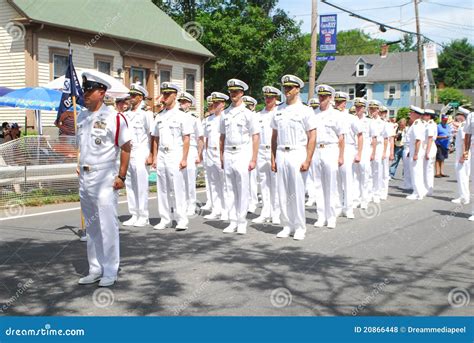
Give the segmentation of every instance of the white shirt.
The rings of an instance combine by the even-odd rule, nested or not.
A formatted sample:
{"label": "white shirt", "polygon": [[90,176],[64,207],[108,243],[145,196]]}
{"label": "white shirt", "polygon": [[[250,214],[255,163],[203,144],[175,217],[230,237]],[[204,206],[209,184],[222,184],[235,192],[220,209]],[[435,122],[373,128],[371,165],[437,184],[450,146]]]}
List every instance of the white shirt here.
{"label": "white shirt", "polygon": [[220,117],[220,133],[225,135],[225,146],[237,146],[249,144],[251,141],[251,136],[259,133],[255,118],[255,114],[246,108],[244,102],[239,106],[235,107],[232,105],[225,109]]}
{"label": "white shirt", "polygon": [[257,113],[258,126],[260,131],[260,145],[270,146],[271,144],[272,132],[271,122],[273,117],[277,110],[277,106],[271,111],[267,111],[265,108],[261,111]]}
{"label": "white shirt", "polygon": [[416,140],[420,140],[421,142],[419,153],[420,154],[423,150],[423,144],[425,137],[425,126],[422,120],[418,119],[414,121],[414,122],[410,127],[407,135],[409,142],[409,150],[411,155],[410,157],[412,158],[415,152]]}
{"label": "white shirt", "polygon": [[[466,120],[466,125],[465,123],[464,130],[465,134],[471,134],[471,151],[474,147],[474,112],[471,112],[468,116]],[[474,171],[470,171],[473,172],[474,172]]]}
{"label": "white shirt", "polygon": [[213,114],[206,118],[206,122],[204,130],[204,135],[207,139],[207,144],[208,148],[219,148],[220,146],[220,116],[221,115],[217,116]]}
{"label": "white shirt", "polygon": [[359,120],[359,127],[363,137],[363,147],[368,149],[371,145],[370,128],[371,119],[367,117],[358,118],[356,115],[355,118]]}
{"label": "white shirt", "polygon": [[99,110],[95,112],[91,112],[88,110],[81,111],[77,119],[77,143],[80,153],[79,165],[90,165],[90,166],[117,161],[118,156],[121,146],[131,140],[131,133],[124,118],[119,114],[119,125],[117,125],[117,112],[109,108],[103,103]]}
{"label": "white shirt", "polygon": [[130,110],[125,112],[124,115],[126,116],[131,133],[132,141],[131,139],[132,147],[132,151],[139,149],[150,150],[149,133],[153,123],[153,113],[149,111],[145,111],[141,109],[139,109],[135,111]]}
{"label": "white shirt", "polygon": [[339,142],[339,136],[347,133],[348,128],[340,111],[334,109],[333,107],[329,106],[329,108],[323,111],[320,111],[315,118],[316,118],[318,124],[317,141],[318,144],[334,144]]}
{"label": "white shirt", "polygon": [[182,111],[182,112],[187,114],[188,115],[193,127],[193,131],[190,136],[190,146],[195,147],[197,147],[198,138],[204,136],[204,129],[202,124],[200,120],[194,113],[190,112],[186,112]]}
{"label": "white shirt", "polygon": [[375,137],[378,144],[384,142],[384,138],[387,138],[386,123],[379,117],[371,120],[370,127],[369,131],[370,137],[374,138]]}
{"label": "white shirt", "polygon": [[354,115],[350,114],[347,110],[345,110],[341,112],[341,114],[343,119],[346,124],[347,128],[347,132],[345,136],[345,144],[350,144],[356,146],[357,146],[357,137],[359,133],[362,133],[363,128],[361,127],[361,123],[359,119]]}
{"label": "white shirt", "polygon": [[463,152],[464,147],[464,140],[466,132],[465,131],[466,126],[466,122],[464,122],[459,125],[458,130],[455,137],[456,157],[457,161],[461,157]]}
{"label": "white shirt", "polygon": [[175,105],[172,109],[162,111],[155,119],[155,126],[153,129],[152,135],[159,138],[159,147],[165,147],[173,149],[180,148],[183,146],[183,136],[190,135],[194,131],[192,122],[189,119],[189,117],[179,110],[179,106]]}
{"label": "white shirt", "polygon": [[271,128],[278,131],[277,141],[277,145],[286,146],[302,146],[306,145],[308,140],[307,133],[309,131],[317,128],[317,124],[316,118],[312,109],[305,105],[300,100],[296,103],[291,105],[284,103],[278,106],[274,115],[270,123]]}

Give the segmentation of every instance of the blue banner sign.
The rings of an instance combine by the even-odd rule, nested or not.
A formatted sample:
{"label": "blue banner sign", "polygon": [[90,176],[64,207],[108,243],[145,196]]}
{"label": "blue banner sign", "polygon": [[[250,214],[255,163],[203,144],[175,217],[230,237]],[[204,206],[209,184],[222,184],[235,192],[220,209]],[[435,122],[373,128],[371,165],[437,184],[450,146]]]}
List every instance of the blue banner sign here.
{"label": "blue banner sign", "polygon": [[319,51],[322,53],[336,53],[337,43],[337,14],[332,14],[330,15],[320,15],[320,24]]}
{"label": "blue banner sign", "polygon": [[317,56],[316,59],[316,61],[333,61],[335,60],[335,56]]}

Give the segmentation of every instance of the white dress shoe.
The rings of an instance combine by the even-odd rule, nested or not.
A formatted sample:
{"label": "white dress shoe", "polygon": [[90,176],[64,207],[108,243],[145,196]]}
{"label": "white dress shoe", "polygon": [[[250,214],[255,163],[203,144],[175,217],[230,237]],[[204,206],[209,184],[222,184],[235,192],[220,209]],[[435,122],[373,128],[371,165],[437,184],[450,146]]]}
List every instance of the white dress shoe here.
{"label": "white dress shoe", "polygon": [[473,215],[469,217],[468,220],[470,221],[474,221],[474,215]]}
{"label": "white dress shoe", "polygon": [[278,218],[274,218],[276,219],[272,219],[272,224],[275,225],[280,225],[281,223],[280,219]]}
{"label": "white dress shoe", "polygon": [[336,228],[336,220],[328,220],[327,224],[327,228],[334,229]]}
{"label": "white dress shoe", "polygon": [[220,220],[223,221],[228,221],[229,219],[228,214],[226,213],[222,213],[220,217]]}
{"label": "white dress shoe", "polygon": [[206,219],[211,220],[218,219],[220,216],[220,214],[216,212],[211,212],[211,213],[204,216],[203,218]]}
{"label": "white dress shoe", "polygon": [[223,233],[233,233],[237,231],[237,224],[234,223],[230,223],[223,231]]}
{"label": "white dress shoe", "polygon": [[210,203],[207,203],[199,209],[204,210],[208,211],[211,210],[211,206],[212,207]]}
{"label": "white dress shoe", "polygon": [[264,216],[260,216],[258,217],[253,219],[252,222],[253,223],[257,224],[261,224],[267,222],[268,218]]}
{"label": "white dress shoe", "polygon": [[465,205],[470,203],[470,201],[462,198],[459,198],[451,200],[451,202],[457,204],[461,204]]}
{"label": "white dress shoe", "polygon": [[314,224],[315,227],[321,227],[325,226],[326,222],[325,220],[320,220],[318,219]]}
{"label": "white dress shoe", "polygon": [[194,216],[196,213],[194,209],[192,210],[188,210],[186,213],[187,216]]}
{"label": "white dress shoe", "polygon": [[286,226],[277,234],[276,238],[286,238],[290,237],[291,233],[291,231],[290,227]]}
{"label": "white dress shoe", "polygon": [[237,229],[237,233],[240,234],[246,234],[247,232],[247,223],[240,223],[242,224],[238,224]]}
{"label": "white dress shoe", "polygon": [[168,223],[161,221],[159,222],[161,223],[159,223],[153,227],[156,230],[164,230],[165,228],[169,228],[171,223],[168,222]]}
{"label": "white dress shoe", "polygon": [[127,226],[133,226],[139,218],[137,216],[133,215],[130,219],[122,223],[122,225]]}
{"label": "white dress shoe", "polygon": [[102,276],[99,274],[90,274],[86,276],[81,278],[78,280],[78,284],[83,285],[92,284],[100,280]]}
{"label": "white dress shoe", "polygon": [[187,230],[189,222],[187,221],[181,220],[183,221],[179,221],[176,226],[176,230],[178,231],[182,231]]}
{"label": "white dress shoe", "polygon": [[365,202],[364,202],[360,204],[360,208],[363,209],[367,209],[368,208],[368,204]]}
{"label": "white dress shoe", "polygon": [[377,204],[380,203],[380,198],[378,197],[373,197],[373,202]]}
{"label": "white dress shoe", "polygon": [[299,228],[295,231],[293,239],[296,240],[303,240],[305,237],[305,229]]}
{"label": "white dress shoe", "polygon": [[423,199],[418,196],[419,195],[414,194],[411,194],[407,196],[406,199],[411,200],[420,200]]}
{"label": "white dress shoe", "polygon": [[253,204],[251,205],[249,205],[248,210],[248,212],[253,213],[256,211],[257,206]]}
{"label": "white dress shoe", "polygon": [[314,205],[315,203],[315,199],[309,198],[308,199],[305,204],[306,207],[310,207]]}
{"label": "white dress shoe", "polygon": [[100,287],[108,287],[114,285],[117,279],[116,277],[102,277],[98,285]]}
{"label": "white dress shoe", "polygon": [[351,210],[346,212],[346,217],[349,219],[355,219],[354,212]]}
{"label": "white dress shoe", "polygon": [[143,217],[139,217],[137,221],[135,222],[133,226],[136,227],[143,227],[149,225],[149,221],[148,218]]}

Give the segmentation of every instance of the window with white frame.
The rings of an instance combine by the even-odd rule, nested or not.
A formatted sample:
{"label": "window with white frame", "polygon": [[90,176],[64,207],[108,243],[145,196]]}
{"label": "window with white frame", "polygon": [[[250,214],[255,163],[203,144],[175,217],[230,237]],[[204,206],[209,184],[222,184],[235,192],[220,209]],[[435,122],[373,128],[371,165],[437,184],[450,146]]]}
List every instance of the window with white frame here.
{"label": "window with white frame", "polygon": [[111,63],[107,61],[103,61],[99,60],[97,62],[97,70],[100,72],[110,75],[111,73]]}
{"label": "window with white frame", "polygon": [[364,77],[366,72],[365,64],[363,63],[358,63],[357,66],[356,76],[359,77]]}
{"label": "window with white frame", "polygon": [[195,91],[196,75],[196,71],[194,70],[185,70],[184,75],[184,79],[185,91],[191,94],[191,95],[195,96]]}
{"label": "window with white frame", "polygon": [[393,109],[390,109],[389,112],[389,116],[391,117],[395,117],[396,113],[397,112]]}
{"label": "window with white frame", "polygon": [[348,90],[349,99],[352,100],[354,100],[355,96],[355,87],[349,87]]}
{"label": "window with white frame", "polygon": [[397,88],[396,85],[392,84],[390,84],[388,88],[388,92],[389,98],[394,98],[396,96],[396,92]]}
{"label": "window with white frame", "polygon": [[65,75],[68,64],[68,55],[56,54],[57,53],[53,54],[53,79],[56,79],[64,75]]}

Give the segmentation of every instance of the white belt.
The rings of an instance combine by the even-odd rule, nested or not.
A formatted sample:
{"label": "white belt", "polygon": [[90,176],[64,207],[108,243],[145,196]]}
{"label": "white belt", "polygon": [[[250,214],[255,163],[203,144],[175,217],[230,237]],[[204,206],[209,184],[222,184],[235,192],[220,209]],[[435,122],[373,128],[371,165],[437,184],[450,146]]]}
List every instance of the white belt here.
{"label": "white belt", "polygon": [[271,148],[271,145],[264,145],[262,144],[258,146],[262,149],[267,149],[267,150]]}
{"label": "white belt", "polygon": [[116,161],[109,161],[107,162],[94,164],[92,165],[80,165],[80,170],[87,172],[89,172],[107,169],[116,167]]}
{"label": "white belt", "polygon": [[304,145],[278,145],[277,149],[281,151],[288,151],[304,149],[307,147]]}
{"label": "white belt", "polygon": [[338,143],[317,143],[316,146],[318,148],[325,148],[334,147],[338,147]]}
{"label": "white belt", "polygon": [[179,146],[175,148],[175,147],[164,146],[160,146],[159,149],[159,151],[161,151],[165,153],[176,151],[179,149],[182,149],[182,146]]}
{"label": "white belt", "polygon": [[208,146],[207,149],[210,150],[218,151],[220,149],[218,147],[214,147]]}

